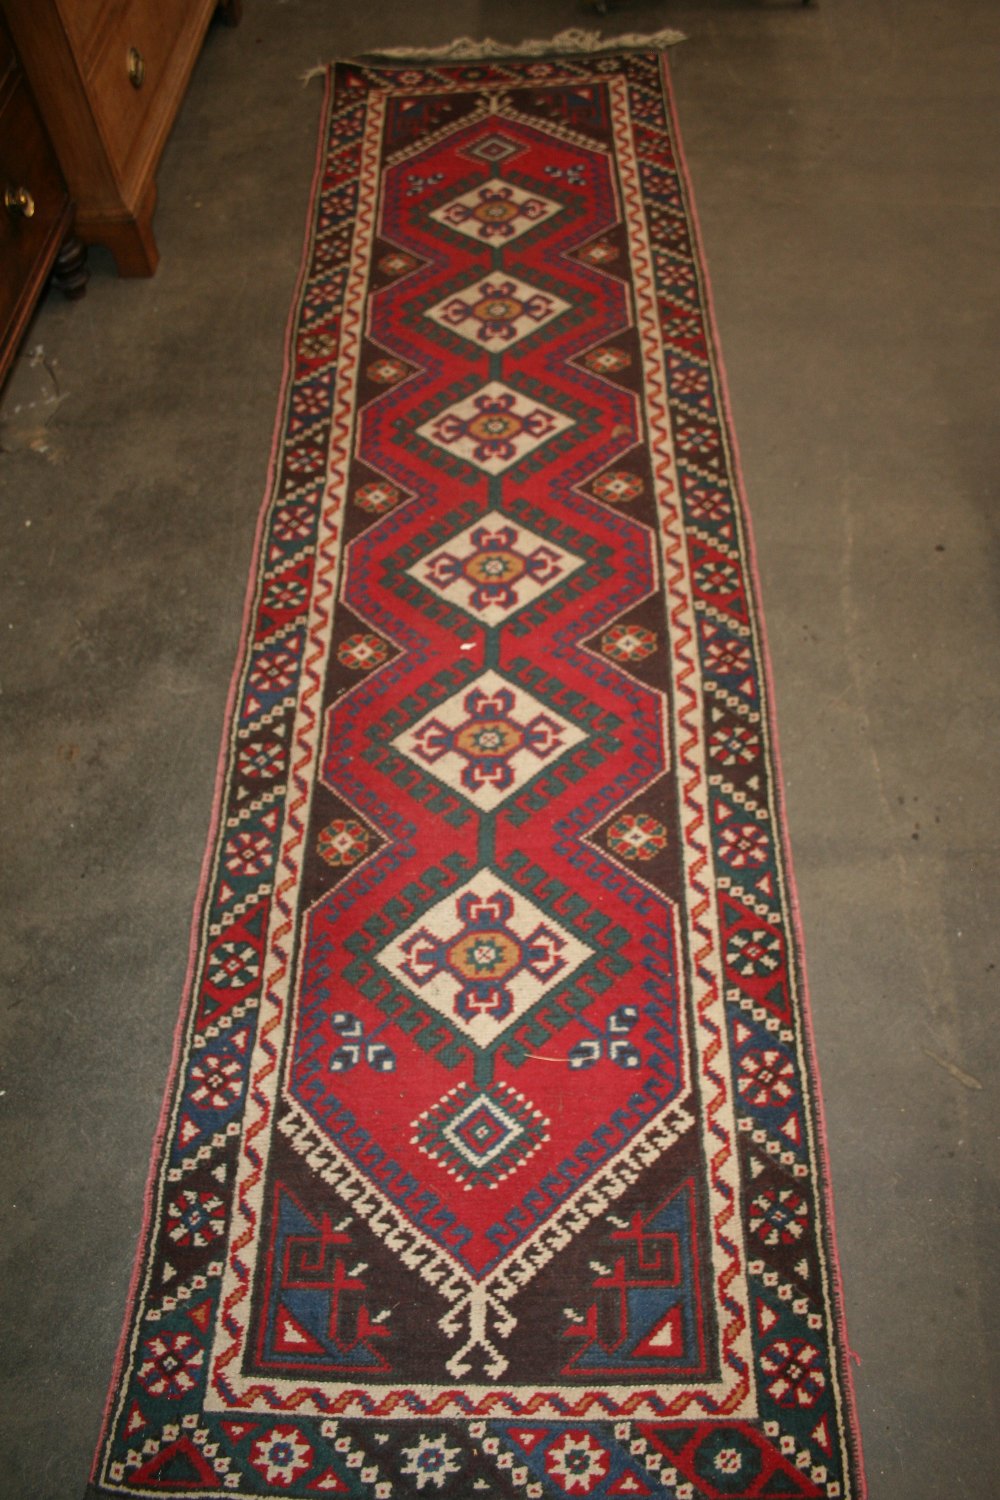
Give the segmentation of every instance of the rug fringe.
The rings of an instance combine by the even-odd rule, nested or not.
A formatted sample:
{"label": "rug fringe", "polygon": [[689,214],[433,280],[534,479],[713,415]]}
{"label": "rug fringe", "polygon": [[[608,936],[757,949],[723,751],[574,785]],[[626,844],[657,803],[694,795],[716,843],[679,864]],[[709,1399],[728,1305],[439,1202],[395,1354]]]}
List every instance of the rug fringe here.
{"label": "rug fringe", "polygon": [[629,33],[605,38],[595,29],[569,28],[548,39],[533,39],[515,43],[505,43],[488,38],[478,41],[469,37],[460,37],[438,48],[412,47],[385,48],[365,55],[373,60],[472,61],[488,59],[599,53],[626,50],[659,49],[685,40],[685,34],[673,28],[665,28],[649,34]]}

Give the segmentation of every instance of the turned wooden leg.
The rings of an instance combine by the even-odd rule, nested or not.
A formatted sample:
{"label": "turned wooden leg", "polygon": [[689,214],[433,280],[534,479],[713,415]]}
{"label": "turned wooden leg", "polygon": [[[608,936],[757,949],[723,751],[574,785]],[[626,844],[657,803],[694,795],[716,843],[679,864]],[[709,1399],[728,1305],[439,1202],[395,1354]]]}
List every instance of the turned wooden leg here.
{"label": "turned wooden leg", "polygon": [[53,267],[52,276],[53,285],[71,300],[77,300],[84,295],[90,275],[90,270],[87,264],[87,247],[79,237],[72,233],[63,241]]}

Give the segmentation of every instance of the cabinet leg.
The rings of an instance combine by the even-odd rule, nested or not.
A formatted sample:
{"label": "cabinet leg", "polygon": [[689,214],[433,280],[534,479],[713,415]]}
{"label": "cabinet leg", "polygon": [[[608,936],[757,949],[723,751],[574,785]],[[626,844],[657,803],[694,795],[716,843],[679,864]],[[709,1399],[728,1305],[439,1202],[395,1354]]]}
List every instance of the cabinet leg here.
{"label": "cabinet leg", "polygon": [[94,237],[110,251],[114,258],[120,277],[149,277],[154,274],[158,263],[159,253],[153,236],[151,223],[136,221],[120,222],[106,227]]}
{"label": "cabinet leg", "polygon": [[153,275],[157,267],[159,256],[153,232],[153,219],[156,203],[156,185],[154,180],[149,185],[141,203],[128,218],[77,218],[77,230],[88,243],[105,246],[112,254],[121,277],[148,277]]}
{"label": "cabinet leg", "polygon": [[160,256],[153,238],[153,226],[135,222],[110,224],[100,237],[100,241],[114,256],[114,262],[118,269],[118,276],[151,276],[159,263]]}
{"label": "cabinet leg", "polygon": [[216,15],[221,23],[234,28],[240,23],[242,16],[242,0],[219,0],[216,10]]}
{"label": "cabinet leg", "polygon": [[84,295],[90,275],[90,270],[87,264],[87,248],[79,237],[71,233],[63,242],[55,261],[52,274],[52,284],[70,300],[77,300]]}

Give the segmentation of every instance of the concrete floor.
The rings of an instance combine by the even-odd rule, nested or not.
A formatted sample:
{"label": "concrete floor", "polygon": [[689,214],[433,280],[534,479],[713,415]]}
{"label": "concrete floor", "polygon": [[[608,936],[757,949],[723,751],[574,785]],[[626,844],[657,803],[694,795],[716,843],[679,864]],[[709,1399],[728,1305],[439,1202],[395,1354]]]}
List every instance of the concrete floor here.
{"label": "concrete floor", "polygon": [[[997,1330],[998,683],[996,383],[1000,9],[986,0],[831,0],[808,9],[760,0],[638,0],[600,23],[606,33],[678,24],[690,37],[672,56],[679,106],[713,279],[759,551],[828,1121],[848,1314],[872,1500],[989,1500],[1000,1491]],[[369,8],[335,0],[249,0],[240,30],[212,30],[159,175],[161,267],[154,281],[121,283],[101,251],[83,303],[47,298],[26,344],[45,355],[20,365],[0,441],[0,696],[3,812],[2,1307],[0,1494],[20,1500],[74,1500],[84,1485],[114,1355],[186,957],[188,924],[209,817],[215,762],[281,372],[283,331],[298,264],[321,91],[298,76],[326,58],[393,43],[436,44],[462,32],[513,40],[592,20],[570,0],[418,0]],[[54,388],[59,408],[14,409]]]}

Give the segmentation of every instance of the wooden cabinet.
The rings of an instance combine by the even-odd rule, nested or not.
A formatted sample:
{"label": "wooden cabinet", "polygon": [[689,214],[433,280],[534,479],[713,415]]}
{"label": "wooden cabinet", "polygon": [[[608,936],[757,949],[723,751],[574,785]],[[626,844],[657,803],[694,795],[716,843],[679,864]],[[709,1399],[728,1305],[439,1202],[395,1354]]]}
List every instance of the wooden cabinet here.
{"label": "wooden cabinet", "polygon": [[71,295],[80,295],[87,284],[82,245],[67,238],[72,218],[72,206],[63,174],[28,84],[21,71],[8,35],[0,22],[0,382],[7,373],[36,302],[55,262],[61,261],[63,288]]}
{"label": "wooden cabinet", "polygon": [[[217,0],[0,0],[15,44],[41,110],[77,210],[76,228],[83,240],[108,246],[122,275],[151,275],[159,259],[151,227],[156,197],[155,174],[160,155],[181,102]],[[218,6],[224,18],[233,24],[239,18],[239,0]]]}

